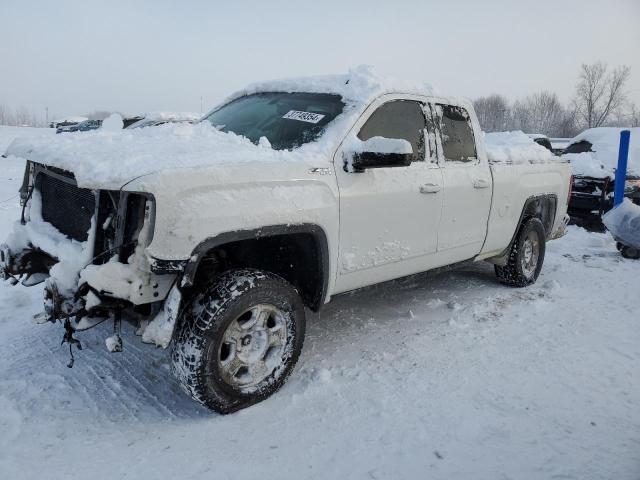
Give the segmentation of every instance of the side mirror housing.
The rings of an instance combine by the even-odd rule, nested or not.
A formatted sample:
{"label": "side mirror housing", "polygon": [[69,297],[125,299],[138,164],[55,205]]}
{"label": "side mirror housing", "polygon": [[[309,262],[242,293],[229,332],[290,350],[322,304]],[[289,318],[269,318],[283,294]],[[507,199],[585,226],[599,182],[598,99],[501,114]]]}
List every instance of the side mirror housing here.
{"label": "side mirror housing", "polygon": [[410,165],[413,158],[413,153],[411,144],[407,141],[403,139],[390,139],[382,137],[374,137],[370,139],[359,143],[347,157],[345,161],[345,171],[358,173],[373,168],[405,167]]}

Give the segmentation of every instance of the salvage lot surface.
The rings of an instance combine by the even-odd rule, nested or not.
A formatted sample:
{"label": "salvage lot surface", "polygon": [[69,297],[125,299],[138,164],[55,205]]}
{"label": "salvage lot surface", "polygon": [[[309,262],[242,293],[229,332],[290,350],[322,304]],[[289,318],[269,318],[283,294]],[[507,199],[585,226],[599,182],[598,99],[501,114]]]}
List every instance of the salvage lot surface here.
{"label": "salvage lot surface", "polygon": [[[640,298],[640,262],[622,259],[609,236],[571,228],[567,237],[549,244],[545,265],[537,285],[524,289],[509,289],[496,283],[491,265],[482,263],[439,275],[423,275],[335,299],[318,315],[309,316],[307,340],[299,363],[284,389],[263,403],[231,416],[216,416],[197,406],[180,391],[170,376],[167,352],[144,344],[127,327],[123,354],[109,354],[103,344],[111,329],[104,324],[79,336],[85,349],[77,353],[74,369],[66,368],[69,356],[60,325],[34,325],[29,318],[41,310],[41,287],[0,287],[0,478],[332,478],[469,478],[480,479],[517,478],[636,479],[640,477]],[[0,232],[4,238],[19,215],[16,192],[22,177],[22,163],[14,159],[2,159],[0,186]],[[0,151],[14,133],[0,127]]]}

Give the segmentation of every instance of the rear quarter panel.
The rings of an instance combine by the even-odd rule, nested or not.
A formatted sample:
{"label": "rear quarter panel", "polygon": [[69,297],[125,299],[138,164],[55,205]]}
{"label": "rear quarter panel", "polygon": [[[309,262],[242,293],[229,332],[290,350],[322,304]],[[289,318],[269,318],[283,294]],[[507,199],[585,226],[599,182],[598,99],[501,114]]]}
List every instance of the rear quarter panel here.
{"label": "rear quarter panel", "polygon": [[559,162],[528,164],[490,164],[493,178],[493,189],[492,204],[488,224],[488,231],[484,246],[481,254],[483,258],[503,252],[508,246],[518,227],[522,212],[527,200],[532,197],[551,194],[557,197],[557,207],[552,232],[561,227],[567,210],[567,201],[570,185],[571,169],[569,163]]}

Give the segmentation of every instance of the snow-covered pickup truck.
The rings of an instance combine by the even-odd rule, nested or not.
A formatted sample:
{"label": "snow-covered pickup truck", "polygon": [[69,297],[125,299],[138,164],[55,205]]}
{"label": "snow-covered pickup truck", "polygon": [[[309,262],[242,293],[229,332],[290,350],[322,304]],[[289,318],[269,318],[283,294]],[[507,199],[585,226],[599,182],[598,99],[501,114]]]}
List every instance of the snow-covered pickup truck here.
{"label": "snow-covered pickup truck", "polygon": [[491,163],[473,108],[464,100],[436,96],[428,87],[385,82],[366,69],[356,69],[349,74],[256,84],[235,94],[196,124],[166,125],[143,129],[87,132],[40,139],[15,140],[6,154],[28,159],[22,192],[23,214],[1,251],[4,277],[32,285],[45,279],[45,311],[37,319],[63,323],[69,345],[76,344],[75,333],[110,318],[116,333],[106,340],[111,351],[121,349],[120,319],[136,321],[144,341],[172,347],[172,367],[182,387],[203,405],[226,414],[271,396],[283,383],[300,356],[305,332],[305,308],[316,312],[332,295],[461,262],[485,260],[494,263],[498,280],[507,285],[520,287],[535,283],[543,264],[546,240],[561,235],[565,227],[571,168],[521,134],[538,159],[522,160],[509,145],[498,138]]}

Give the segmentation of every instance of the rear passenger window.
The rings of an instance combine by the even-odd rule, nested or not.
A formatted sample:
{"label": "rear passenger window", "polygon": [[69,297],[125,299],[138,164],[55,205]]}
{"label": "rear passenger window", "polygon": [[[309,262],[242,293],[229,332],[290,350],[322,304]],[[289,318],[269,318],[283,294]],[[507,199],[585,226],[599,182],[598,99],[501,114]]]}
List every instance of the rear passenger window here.
{"label": "rear passenger window", "polygon": [[476,160],[476,152],[473,131],[469,115],[465,109],[459,107],[448,105],[438,105],[436,110],[441,110],[441,126],[440,126],[444,158],[448,161],[470,162]]}
{"label": "rear passenger window", "polygon": [[411,143],[413,154],[412,162],[424,160],[425,154],[424,131],[426,125],[422,106],[419,102],[407,100],[389,101],[382,105],[370,116],[357,135],[359,139],[364,141],[377,136],[393,139],[405,139]]}

